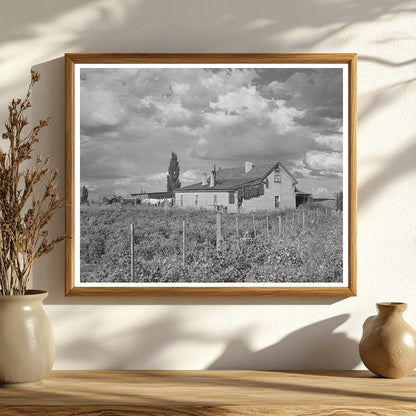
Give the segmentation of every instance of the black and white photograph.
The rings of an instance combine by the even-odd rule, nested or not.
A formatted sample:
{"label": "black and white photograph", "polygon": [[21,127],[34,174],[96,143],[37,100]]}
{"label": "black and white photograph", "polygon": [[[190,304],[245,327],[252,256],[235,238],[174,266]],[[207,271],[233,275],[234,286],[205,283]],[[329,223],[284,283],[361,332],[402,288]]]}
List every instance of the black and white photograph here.
{"label": "black and white photograph", "polygon": [[75,74],[75,179],[76,257],[78,261],[75,278],[79,286],[305,286],[347,286],[348,279],[348,65],[342,64],[202,64],[94,64],[78,65]]}

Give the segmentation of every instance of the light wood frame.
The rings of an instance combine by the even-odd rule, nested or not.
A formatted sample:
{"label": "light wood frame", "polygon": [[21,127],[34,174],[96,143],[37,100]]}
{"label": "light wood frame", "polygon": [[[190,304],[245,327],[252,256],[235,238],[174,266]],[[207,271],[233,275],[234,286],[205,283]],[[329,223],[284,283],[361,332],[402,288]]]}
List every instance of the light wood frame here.
{"label": "light wood frame", "polygon": [[[65,292],[67,296],[224,296],[266,296],[271,297],[280,296],[346,297],[356,295],[356,164],[356,54],[346,54],[341,54],[69,54],[65,54],[66,122],[66,163],[65,167],[66,233],[70,238],[66,242],[66,275]],[[349,199],[348,220],[348,285],[340,287],[307,287],[301,286],[267,287],[263,286],[247,287],[192,287],[188,286],[174,287],[154,287],[150,286],[132,287],[85,287],[76,286],[74,273],[76,257],[74,250],[75,225],[74,221],[75,209],[74,203],[75,187],[74,161],[75,115],[75,84],[74,77],[76,64],[110,64],[108,63],[126,64],[159,63],[163,64],[196,63],[213,64],[217,63],[296,64],[346,64],[348,68],[348,172],[349,179],[348,194]]]}

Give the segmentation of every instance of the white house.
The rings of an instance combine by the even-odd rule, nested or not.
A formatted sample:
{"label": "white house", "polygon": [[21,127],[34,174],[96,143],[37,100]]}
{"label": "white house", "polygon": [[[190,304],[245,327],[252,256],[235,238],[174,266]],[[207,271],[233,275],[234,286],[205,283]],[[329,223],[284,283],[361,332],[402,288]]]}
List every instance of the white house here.
{"label": "white house", "polygon": [[254,165],[250,162],[245,162],[245,166],[223,169],[213,170],[209,179],[203,173],[202,182],[183,187],[174,191],[175,206],[181,208],[212,209],[223,208],[229,212],[269,210],[296,208],[296,201],[295,186],[298,182],[282,163]]}

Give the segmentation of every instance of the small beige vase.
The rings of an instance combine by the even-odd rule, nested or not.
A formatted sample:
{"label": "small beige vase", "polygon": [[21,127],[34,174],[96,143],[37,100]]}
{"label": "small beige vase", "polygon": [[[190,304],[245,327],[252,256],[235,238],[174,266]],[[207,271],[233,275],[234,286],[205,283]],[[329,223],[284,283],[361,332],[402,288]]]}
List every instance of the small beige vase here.
{"label": "small beige vase", "polygon": [[46,377],[52,368],[55,358],[55,346],[51,324],[43,308],[42,301],[47,297],[48,293],[44,291],[34,290],[28,290],[25,295],[20,296],[0,295],[0,387],[28,386],[40,384],[42,379]]}
{"label": "small beige vase", "polygon": [[416,331],[403,319],[403,313],[407,308],[407,304],[403,303],[377,303],[378,315],[369,317],[364,323],[363,328],[363,335],[359,345],[359,351],[361,359],[368,369],[377,375],[389,378],[400,378],[405,376],[411,372],[416,366]]}

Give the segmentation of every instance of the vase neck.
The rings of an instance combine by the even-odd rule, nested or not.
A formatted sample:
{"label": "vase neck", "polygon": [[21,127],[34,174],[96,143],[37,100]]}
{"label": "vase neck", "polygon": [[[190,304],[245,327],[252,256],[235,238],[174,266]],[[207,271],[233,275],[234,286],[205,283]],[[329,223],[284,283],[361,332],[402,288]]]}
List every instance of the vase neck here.
{"label": "vase neck", "polygon": [[402,315],[405,310],[407,309],[407,305],[406,303],[396,302],[385,302],[381,303],[377,303],[377,308],[379,312],[380,315],[385,316],[394,315],[392,314],[398,315],[396,314]]}

